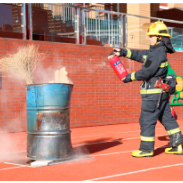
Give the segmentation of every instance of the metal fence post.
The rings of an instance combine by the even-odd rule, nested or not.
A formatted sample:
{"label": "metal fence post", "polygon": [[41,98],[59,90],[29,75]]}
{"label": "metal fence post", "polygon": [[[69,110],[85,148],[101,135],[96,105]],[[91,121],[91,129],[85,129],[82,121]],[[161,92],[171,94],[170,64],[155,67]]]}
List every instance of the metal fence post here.
{"label": "metal fence post", "polygon": [[65,11],[66,7],[64,7],[63,10],[63,21],[65,24],[65,18],[66,14]]}
{"label": "metal fence post", "polygon": [[79,8],[75,8],[75,25],[76,29],[75,32],[76,44],[79,44]]}
{"label": "metal fence post", "polygon": [[98,13],[98,29],[99,33],[98,34],[99,38],[99,42],[101,39],[100,38],[101,34],[100,33],[101,29],[100,31],[100,13]]}
{"label": "metal fence post", "polygon": [[[95,34],[96,36],[95,37],[97,41],[98,39],[97,26],[97,11],[95,11]],[[94,8],[97,9],[97,7]]]}
{"label": "metal fence post", "polygon": [[84,33],[84,43],[82,44],[86,45],[86,25],[85,16],[85,12],[83,12],[84,14],[84,26],[83,24],[84,31],[83,29]]}
{"label": "metal fence post", "polygon": [[109,22],[110,18],[110,15],[108,13],[108,44],[110,44],[110,20]]}
{"label": "metal fence post", "polygon": [[26,29],[26,7],[25,3],[22,3],[21,12],[21,20],[22,24],[21,24],[23,36],[22,38],[25,40],[27,36]]}
{"label": "metal fence post", "polygon": [[123,18],[123,47],[125,47],[126,49],[127,45],[126,34],[126,16],[124,13]]}
{"label": "metal fence post", "polygon": [[86,32],[85,28],[86,24],[85,26],[85,12],[83,8],[82,10],[80,10],[81,15],[80,16],[81,21],[80,22],[80,30],[81,40],[81,44],[84,44],[85,46],[86,42],[86,39],[85,30]]}
{"label": "metal fence post", "polygon": [[53,8],[52,13],[54,19],[55,10],[54,12],[54,5],[51,7],[53,7],[52,10]]}
{"label": "metal fence post", "polygon": [[31,40],[32,40],[32,7],[31,3],[28,3],[28,39]]}
{"label": "metal fence post", "polygon": [[123,39],[122,41],[123,30],[122,25],[123,27],[123,14],[119,16],[119,46],[122,47],[123,47]]}

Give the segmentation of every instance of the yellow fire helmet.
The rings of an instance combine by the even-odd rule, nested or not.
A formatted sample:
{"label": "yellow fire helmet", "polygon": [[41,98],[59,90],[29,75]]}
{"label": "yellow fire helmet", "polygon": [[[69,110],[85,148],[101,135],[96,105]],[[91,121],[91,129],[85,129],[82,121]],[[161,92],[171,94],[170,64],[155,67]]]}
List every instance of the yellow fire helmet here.
{"label": "yellow fire helmet", "polygon": [[167,26],[162,22],[158,21],[153,23],[152,23],[148,29],[147,34],[148,35],[155,35],[159,36],[157,35],[162,36],[171,37],[169,34]]}

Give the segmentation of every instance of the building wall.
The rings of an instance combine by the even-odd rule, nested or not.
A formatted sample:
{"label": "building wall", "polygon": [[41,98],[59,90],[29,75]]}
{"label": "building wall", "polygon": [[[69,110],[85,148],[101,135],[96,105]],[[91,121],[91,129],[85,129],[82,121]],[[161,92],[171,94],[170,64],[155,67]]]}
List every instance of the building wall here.
{"label": "building wall", "polygon": [[[15,52],[19,46],[25,46],[29,44],[34,44],[39,46],[39,51],[47,54],[47,57],[43,61],[39,63],[34,74],[34,79],[36,83],[46,83],[54,79],[54,72],[62,67],[66,67],[69,78],[73,81],[74,85],[71,101],[71,107],[70,122],[71,128],[91,126],[138,122],[140,115],[141,98],[139,92],[139,86],[141,82],[137,81],[126,84],[120,81],[109,64],[107,57],[112,50],[112,48],[97,46],[89,46],[72,44],[31,41],[27,41],[12,39],[4,39],[0,38],[0,57],[4,57],[8,52],[11,53]],[[2,89],[0,89],[0,133],[5,132],[15,132],[26,131],[26,87],[25,83],[19,81],[13,77],[2,77]],[[169,60],[172,67],[178,75],[183,75],[182,65],[183,53],[176,53],[172,55],[168,55]],[[120,58],[127,69],[129,73],[136,71],[141,68],[141,64],[137,62],[134,62],[126,58]],[[183,118],[183,106],[179,106],[174,108],[179,120]],[[7,76],[7,74],[3,74],[3,76]]]}
{"label": "building wall", "polygon": [[153,17],[157,17],[157,11],[159,11],[160,7],[159,9],[160,3],[150,3],[151,12],[150,16]]}
{"label": "building wall", "polygon": [[[172,8],[183,8],[183,3],[159,3],[160,5],[160,10],[162,10]],[[152,2],[152,4],[153,4],[153,3]]]}
{"label": "building wall", "polygon": [[[157,13],[158,17],[166,19],[174,20],[183,21],[183,11],[179,9],[173,8],[171,9],[164,10],[162,11],[158,11]],[[182,28],[179,30],[179,34],[182,34],[182,30],[181,29],[183,28],[183,24],[179,24],[167,22],[164,23],[169,27],[171,27]]]}
{"label": "building wall", "polygon": [[[139,48],[143,49],[147,49],[148,47],[149,41],[146,36],[146,31],[148,30],[143,30],[142,28],[144,24],[150,24],[150,19],[147,19],[135,17],[129,17],[128,15],[127,20],[127,31],[128,47],[135,48],[139,49]],[[127,14],[139,15],[144,16],[150,17],[150,3],[127,3]]]}
{"label": "building wall", "polygon": [[[127,3],[119,3],[119,12],[123,13],[127,13]],[[113,11],[117,12],[117,3],[113,3]]]}
{"label": "building wall", "polygon": [[164,6],[167,7],[169,3],[160,3],[159,2],[160,6]]}
{"label": "building wall", "polygon": [[173,7],[179,8],[183,8],[183,3],[166,3],[168,4],[168,8],[175,8]]}

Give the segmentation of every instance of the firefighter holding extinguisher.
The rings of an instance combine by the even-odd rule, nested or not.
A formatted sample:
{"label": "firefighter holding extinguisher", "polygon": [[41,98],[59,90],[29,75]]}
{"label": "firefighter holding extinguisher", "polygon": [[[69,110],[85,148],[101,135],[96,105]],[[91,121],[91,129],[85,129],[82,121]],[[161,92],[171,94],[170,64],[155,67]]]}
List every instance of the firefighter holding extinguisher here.
{"label": "firefighter holding extinguisher", "polygon": [[[138,157],[152,157],[154,154],[155,128],[158,119],[166,130],[169,136],[170,140],[170,147],[165,149],[165,153],[170,154],[183,154],[182,146],[183,140],[181,130],[177,122],[173,116],[172,117],[171,110],[169,104],[169,94],[173,94],[175,91],[175,87],[176,83],[174,75],[167,76],[168,68],[167,53],[174,53],[175,51],[172,46],[170,39],[171,36],[169,35],[167,26],[162,22],[158,21],[151,24],[148,30],[147,34],[150,40],[150,50],[135,50],[114,48],[114,55],[119,56],[123,56],[141,63],[143,64],[141,69],[137,71],[130,74],[127,74],[123,81],[125,83],[131,82],[136,80],[139,81],[143,81],[141,85],[140,94],[141,92],[142,101],[141,112],[139,120],[141,132],[140,135],[141,141],[139,150],[133,151],[131,156]],[[170,88],[168,92],[154,86],[156,82],[160,77],[163,82],[168,82]]]}

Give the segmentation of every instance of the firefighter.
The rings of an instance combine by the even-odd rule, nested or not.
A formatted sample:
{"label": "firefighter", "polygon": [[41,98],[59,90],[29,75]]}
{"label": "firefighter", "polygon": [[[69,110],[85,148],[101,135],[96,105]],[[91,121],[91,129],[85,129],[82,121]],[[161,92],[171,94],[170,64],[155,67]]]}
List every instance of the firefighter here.
{"label": "firefighter", "polygon": [[[175,51],[172,46],[170,39],[171,36],[169,35],[167,26],[162,22],[158,21],[151,24],[148,30],[147,34],[150,40],[150,46],[149,50],[135,50],[114,48],[114,54],[118,56],[123,56],[136,61],[142,63],[142,69],[127,75],[123,82],[126,83],[134,81],[143,81],[141,85],[140,91],[142,99],[141,112],[139,120],[141,133],[140,134],[141,141],[139,150],[133,151],[131,156],[138,157],[152,157],[154,154],[155,128],[158,119],[162,125],[163,125],[169,136],[170,140],[169,148],[165,148],[165,153],[170,154],[183,154],[182,145],[183,139],[181,131],[179,126],[174,117],[172,116],[171,111],[169,104],[169,94],[175,93],[175,87],[176,83],[175,78],[172,74],[167,77],[168,68],[167,53],[174,53]],[[170,91],[166,92],[161,89],[154,86],[155,82],[160,78],[166,83],[167,79],[170,85]]]}

